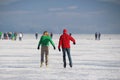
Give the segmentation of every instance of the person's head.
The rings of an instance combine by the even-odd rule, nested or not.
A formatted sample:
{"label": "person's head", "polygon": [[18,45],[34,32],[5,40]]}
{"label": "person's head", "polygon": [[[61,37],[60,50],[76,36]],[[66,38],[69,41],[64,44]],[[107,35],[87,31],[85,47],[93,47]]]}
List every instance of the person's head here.
{"label": "person's head", "polygon": [[43,35],[47,35],[48,37],[49,34],[46,30],[45,32],[44,30]]}
{"label": "person's head", "polygon": [[63,33],[67,33],[67,29],[63,29]]}

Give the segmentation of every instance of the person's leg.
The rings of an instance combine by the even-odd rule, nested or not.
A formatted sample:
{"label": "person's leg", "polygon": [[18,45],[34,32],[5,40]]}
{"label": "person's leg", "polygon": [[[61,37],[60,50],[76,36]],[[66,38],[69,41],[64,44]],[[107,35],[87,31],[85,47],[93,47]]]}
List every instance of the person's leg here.
{"label": "person's leg", "polygon": [[49,51],[49,47],[47,45],[45,48],[45,61],[46,59],[45,63],[46,61],[46,67],[48,64],[48,59]]}
{"label": "person's leg", "polygon": [[66,68],[66,49],[63,48],[62,50],[63,54],[63,58],[64,68]]}
{"label": "person's leg", "polygon": [[95,40],[97,40],[97,36],[95,36]]}
{"label": "person's leg", "polygon": [[40,67],[42,67],[44,60],[44,48],[45,47],[41,46],[41,63]]}
{"label": "person's leg", "polygon": [[100,39],[100,34],[99,36],[99,41]]}
{"label": "person's leg", "polygon": [[72,68],[72,60],[70,52],[70,48],[68,48],[66,49],[69,61],[70,68],[71,66]]}
{"label": "person's leg", "polygon": [[20,42],[22,40],[21,36],[20,38]]}

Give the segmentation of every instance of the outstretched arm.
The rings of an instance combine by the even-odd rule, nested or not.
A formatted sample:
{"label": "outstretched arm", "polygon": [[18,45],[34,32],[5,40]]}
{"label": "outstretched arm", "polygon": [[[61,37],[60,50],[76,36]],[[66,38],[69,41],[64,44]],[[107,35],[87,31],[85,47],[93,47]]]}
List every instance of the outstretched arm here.
{"label": "outstretched arm", "polygon": [[59,38],[58,49],[60,49],[60,47],[62,44],[62,42],[61,37]]}
{"label": "outstretched arm", "polygon": [[51,38],[49,40],[52,45],[54,49],[56,49],[55,46],[55,45]]}
{"label": "outstretched arm", "polygon": [[62,42],[61,37],[60,35],[58,46],[58,50],[61,51],[60,46],[61,48]]}
{"label": "outstretched arm", "polygon": [[42,36],[40,40],[41,41],[39,41],[37,49],[39,49],[40,46],[42,42]]}
{"label": "outstretched arm", "polygon": [[74,38],[70,36],[70,40],[74,43],[72,44],[76,44],[76,42]]}

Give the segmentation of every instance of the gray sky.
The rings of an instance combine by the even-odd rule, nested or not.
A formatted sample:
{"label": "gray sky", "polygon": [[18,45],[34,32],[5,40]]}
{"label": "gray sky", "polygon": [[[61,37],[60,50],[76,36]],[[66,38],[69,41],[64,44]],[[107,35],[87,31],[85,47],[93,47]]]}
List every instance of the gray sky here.
{"label": "gray sky", "polygon": [[120,33],[120,0],[0,0],[0,31],[5,32],[10,32],[8,31],[15,32],[15,31],[20,32],[33,33],[37,32],[41,33],[45,30],[55,33],[61,33],[64,28],[68,29],[69,32],[74,33],[93,33],[97,32],[106,33]]}

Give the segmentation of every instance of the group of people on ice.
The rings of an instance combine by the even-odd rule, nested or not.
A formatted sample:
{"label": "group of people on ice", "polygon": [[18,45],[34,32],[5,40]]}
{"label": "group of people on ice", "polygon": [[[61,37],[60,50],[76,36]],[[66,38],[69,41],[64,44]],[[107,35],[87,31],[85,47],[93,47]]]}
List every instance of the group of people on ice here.
{"label": "group of people on ice", "polygon": [[[65,69],[67,64],[66,61],[66,53],[68,56],[69,62],[69,66],[72,67],[73,65],[72,64],[72,60],[70,50],[70,41],[72,41],[75,46],[76,42],[74,38],[68,34],[68,32],[65,28],[63,31],[63,34],[60,36],[58,45],[58,49],[60,52],[62,48],[63,58],[63,66]],[[51,37],[50,37],[48,32],[46,31],[44,31],[42,36],[41,37],[39,42],[38,45],[37,49],[39,50],[41,45],[41,62],[40,67],[42,67],[44,62],[44,55],[45,57],[45,62],[46,66],[48,66],[48,62],[49,48],[49,41],[51,43],[55,51],[56,48],[54,42],[53,42]]]}
{"label": "group of people on ice", "polygon": [[4,33],[0,32],[0,39],[9,40],[17,40],[17,36],[19,36],[19,40],[21,41],[23,36],[23,33],[21,31],[20,33],[14,32],[8,32]]}
{"label": "group of people on ice", "polygon": [[[72,60],[70,50],[70,41],[72,41],[75,46],[76,42],[75,40],[71,35],[73,34],[70,33],[69,35],[67,29],[63,29],[63,34],[60,36],[58,45],[58,49],[60,52],[62,48],[63,58],[63,66],[65,69],[67,64],[66,61],[66,54],[68,56],[69,64],[69,65],[72,69],[73,63],[72,65]],[[51,43],[55,51],[56,48],[54,42],[52,40],[53,33],[51,37],[51,33],[49,36],[49,33],[46,31],[44,31],[43,34],[40,39],[38,45],[37,49],[39,50],[41,45],[41,62],[40,67],[42,67],[44,62],[44,55],[45,57],[45,62],[46,66],[48,66],[48,62],[49,48],[49,41]],[[96,31],[95,36],[95,40],[100,40],[100,35],[101,37],[100,31],[98,34]]]}
{"label": "group of people on ice", "polygon": [[[63,34],[60,36],[58,46],[58,50],[61,51],[62,49],[63,57],[63,66],[65,69],[67,64],[66,61],[66,54],[68,56],[69,64],[69,65],[72,69],[73,63],[72,65],[72,60],[70,50],[70,41],[72,41],[75,46],[76,42],[75,39],[71,36],[71,32],[69,35],[67,29],[63,29]],[[38,45],[37,49],[39,50],[41,45],[41,60],[40,67],[42,67],[44,62],[44,56],[45,58],[45,62],[46,66],[48,66],[48,62],[49,48],[49,44],[50,42],[53,47],[55,51],[56,48],[55,45],[52,39],[53,34],[51,32],[50,36],[49,33],[46,31],[44,31],[43,34],[40,39]],[[1,39],[3,34],[3,40],[4,39],[9,39],[16,40],[17,38],[18,33],[14,32],[16,33],[7,32],[9,33],[4,33],[2,34],[2,32],[0,32],[0,39]],[[95,40],[100,40],[100,38],[101,34],[96,32],[95,35]],[[24,34],[20,32],[19,35],[19,40],[22,40],[23,35]],[[38,37],[38,33],[35,33],[36,40]]]}

